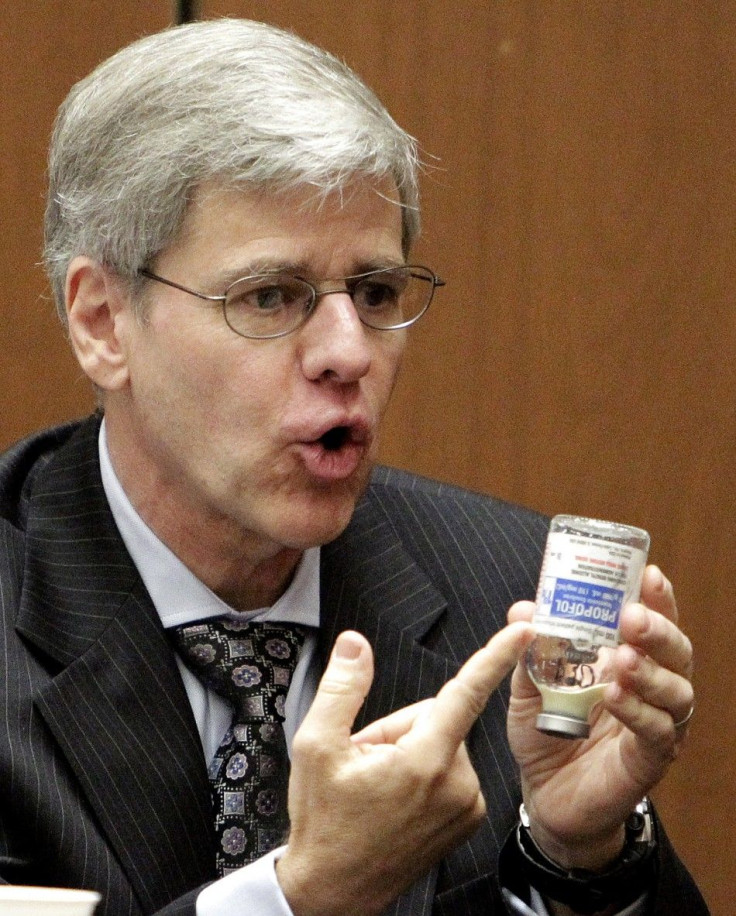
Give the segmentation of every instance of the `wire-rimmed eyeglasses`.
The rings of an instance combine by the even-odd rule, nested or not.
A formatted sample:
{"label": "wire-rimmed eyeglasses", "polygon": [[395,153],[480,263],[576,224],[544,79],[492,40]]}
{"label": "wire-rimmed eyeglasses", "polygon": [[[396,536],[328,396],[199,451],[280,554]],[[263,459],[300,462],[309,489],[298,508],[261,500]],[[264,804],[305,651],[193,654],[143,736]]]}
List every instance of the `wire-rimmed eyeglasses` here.
{"label": "wire-rimmed eyeglasses", "polygon": [[348,293],[362,323],[375,330],[396,330],[410,326],[426,312],[433,298],[435,289],[446,284],[431,269],[420,265],[402,265],[372,271],[327,282],[339,284],[326,289],[319,289],[303,278],[285,273],[266,273],[241,278],[230,284],[222,295],[207,295],[162,277],[147,269],[140,269],[139,275],[208,301],[221,303],[225,320],[229,327],[240,336],[253,339],[266,339],[284,336],[295,331],[307,321],[321,297],[335,293]]}

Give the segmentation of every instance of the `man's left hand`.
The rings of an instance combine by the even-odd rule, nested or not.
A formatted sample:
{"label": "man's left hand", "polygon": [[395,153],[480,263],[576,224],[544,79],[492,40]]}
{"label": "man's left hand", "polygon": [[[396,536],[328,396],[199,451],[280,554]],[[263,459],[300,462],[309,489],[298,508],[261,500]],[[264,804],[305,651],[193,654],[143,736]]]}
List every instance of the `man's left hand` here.
{"label": "man's left hand", "polygon": [[[546,854],[563,867],[602,869],[620,853],[624,835],[624,822],[639,801],[660,781],[677,755],[687,734],[687,725],[675,726],[687,718],[693,707],[692,671],[693,661],[691,642],[677,626],[677,610],[672,585],[655,565],[647,567],[642,585],[641,602],[623,608],[620,623],[621,646],[615,651],[611,664],[612,680],[605,689],[602,702],[591,714],[591,730],[588,739],[573,741],[549,736],[535,729],[535,720],[541,709],[541,699],[522,662],[514,671],[508,726],[510,743],[521,769],[524,800],[535,841]],[[533,603],[520,601],[509,610],[509,621],[532,619]]]}

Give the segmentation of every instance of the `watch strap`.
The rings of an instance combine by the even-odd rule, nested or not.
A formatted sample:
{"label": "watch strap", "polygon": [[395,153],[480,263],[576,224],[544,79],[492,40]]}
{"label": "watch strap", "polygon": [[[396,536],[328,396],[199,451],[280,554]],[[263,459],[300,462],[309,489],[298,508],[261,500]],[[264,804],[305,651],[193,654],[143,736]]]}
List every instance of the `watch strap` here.
{"label": "watch strap", "polygon": [[648,800],[644,799],[627,819],[625,844],[619,856],[605,871],[591,871],[584,869],[565,869],[547,857],[537,845],[531,835],[528,819],[522,805],[520,822],[508,837],[501,854],[500,865],[501,884],[506,884],[506,876],[515,874],[529,887],[533,887],[541,895],[568,906],[578,914],[592,914],[600,912],[613,904],[621,909],[639,898],[653,883],[656,877],[656,828]]}

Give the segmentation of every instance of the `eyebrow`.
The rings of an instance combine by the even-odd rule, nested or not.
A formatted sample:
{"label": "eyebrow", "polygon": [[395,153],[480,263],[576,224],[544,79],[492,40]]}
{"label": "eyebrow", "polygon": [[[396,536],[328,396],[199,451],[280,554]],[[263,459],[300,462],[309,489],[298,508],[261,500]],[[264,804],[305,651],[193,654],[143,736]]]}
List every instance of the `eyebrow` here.
{"label": "eyebrow", "polygon": [[[228,270],[219,275],[216,282],[226,286],[235,282],[240,279],[261,274],[281,274],[300,277],[307,280],[342,279],[337,278],[316,276],[305,261],[291,261],[273,258],[259,258],[238,269]],[[376,259],[357,262],[350,273],[342,275],[349,277],[380,270],[398,268],[405,266],[405,260],[389,257],[377,257]]]}

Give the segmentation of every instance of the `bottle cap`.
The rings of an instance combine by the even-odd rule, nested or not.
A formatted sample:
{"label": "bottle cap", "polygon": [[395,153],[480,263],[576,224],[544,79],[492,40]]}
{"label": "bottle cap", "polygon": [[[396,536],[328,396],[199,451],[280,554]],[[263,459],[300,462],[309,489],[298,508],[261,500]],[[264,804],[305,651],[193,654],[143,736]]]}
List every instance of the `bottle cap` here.
{"label": "bottle cap", "polygon": [[572,738],[587,738],[590,733],[590,727],[587,721],[574,717],[551,713],[542,713],[537,716],[536,728],[544,733],[555,737]]}

